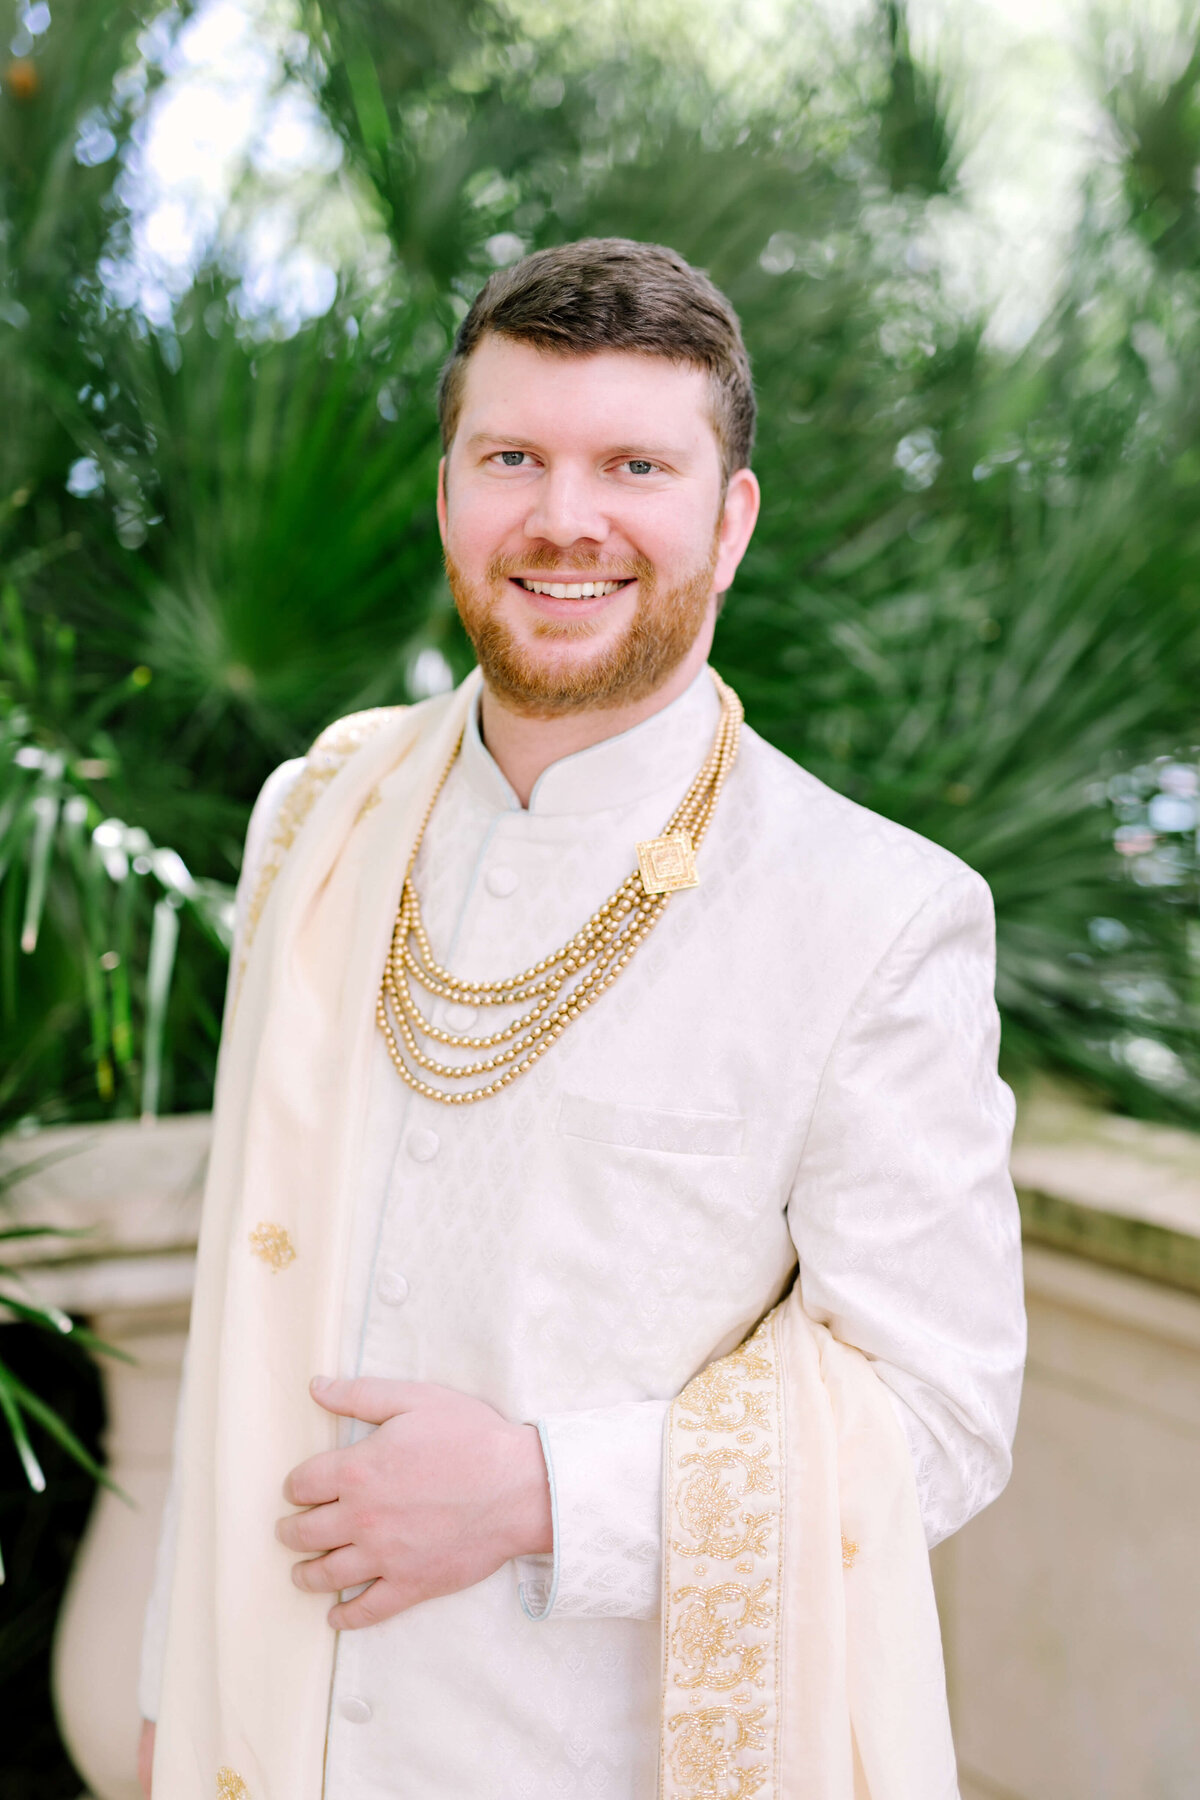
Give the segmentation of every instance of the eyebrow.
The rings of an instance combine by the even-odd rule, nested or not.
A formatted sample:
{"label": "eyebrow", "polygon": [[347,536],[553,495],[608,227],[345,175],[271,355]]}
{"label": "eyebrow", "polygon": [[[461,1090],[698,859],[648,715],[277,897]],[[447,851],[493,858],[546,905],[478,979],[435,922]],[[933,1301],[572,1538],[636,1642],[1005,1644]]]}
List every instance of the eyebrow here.
{"label": "eyebrow", "polygon": [[[602,454],[606,457],[635,458],[679,464],[687,460],[690,453],[681,446],[651,445],[643,443],[610,445]],[[537,442],[501,432],[482,431],[473,434],[466,440],[468,449],[481,448],[490,443],[498,444],[517,450],[537,452],[540,448]]]}

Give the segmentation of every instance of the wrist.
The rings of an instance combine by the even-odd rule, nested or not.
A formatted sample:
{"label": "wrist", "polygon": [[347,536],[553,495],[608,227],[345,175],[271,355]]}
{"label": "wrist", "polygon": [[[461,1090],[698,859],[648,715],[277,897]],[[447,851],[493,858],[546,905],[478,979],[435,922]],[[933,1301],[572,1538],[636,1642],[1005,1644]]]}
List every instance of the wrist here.
{"label": "wrist", "polygon": [[534,1424],[515,1424],[511,1428],[513,1434],[510,1469],[512,1484],[512,1500],[510,1512],[513,1557],[552,1553],[554,1548],[553,1519],[549,1480],[539,1432]]}

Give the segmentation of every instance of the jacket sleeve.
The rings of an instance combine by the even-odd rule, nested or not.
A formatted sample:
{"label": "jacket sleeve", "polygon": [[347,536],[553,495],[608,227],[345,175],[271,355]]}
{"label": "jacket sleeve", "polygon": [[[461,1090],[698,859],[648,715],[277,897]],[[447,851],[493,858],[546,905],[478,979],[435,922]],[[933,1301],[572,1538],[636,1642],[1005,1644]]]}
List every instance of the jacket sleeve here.
{"label": "jacket sleeve", "polygon": [[535,1622],[551,1617],[616,1617],[650,1619],[659,1613],[661,1572],[661,1501],[664,1428],[669,1402],[645,1400],[552,1415],[538,1422],[551,1490],[554,1555],[519,1559],[521,1605]]}
{"label": "jacket sleeve", "polygon": [[[1025,1348],[1019,1218],[1008,1165],[1014,1102],[996,1071],[999,1025],[994,1000],[994,936],[990,895],[981,878],[964,870],[944,883],[903,926],[847,1011],[825,1067],[788,1209],[804,1308],[843,1341],[866,1353],[890,1395],[910,1449],[927,1540],[931,1545],[952,1533],[1000,1492],[1008,1478]],[[643,1401],[540,1420],[555,1515],[554,1557],[522,1559],[522,1603],[530,1617],[654,1617],[659,1607],[661,1470],[666,1403]]]}
{"label": "jacket sleeve", "polygon": [[1009,1475],[1025,1348],[1019,1216],[1008,1168],[1014,1102],[995,1069],[1000,1027],[994,1001],[994,937],[990,893],[980,877],[965,871],[947,880],[910,918],[869,976],[844,1020],[825,1067],[788,1210],[805,1309],[839,1338],[867,1355],[891,1396],[911,1450],[927,1540],[933,1544],[954,1532],[1001,1491]]}
{"label": "jacket sleeve", "polygon": [[[152,1721],[158,1718],[167,1625],[167,1607],[176,1549],[178,1518],[178,1428],[173,1467],[161,1523],[154,1575],[143,1630],[138,1695],[142,1717]],[[285,793],[304,763],[295,759],[278,767],[264,784],[251,815],[237,889],[235,926],[230,968],[237,969],[245,932],[246,912],[273,823]]]}

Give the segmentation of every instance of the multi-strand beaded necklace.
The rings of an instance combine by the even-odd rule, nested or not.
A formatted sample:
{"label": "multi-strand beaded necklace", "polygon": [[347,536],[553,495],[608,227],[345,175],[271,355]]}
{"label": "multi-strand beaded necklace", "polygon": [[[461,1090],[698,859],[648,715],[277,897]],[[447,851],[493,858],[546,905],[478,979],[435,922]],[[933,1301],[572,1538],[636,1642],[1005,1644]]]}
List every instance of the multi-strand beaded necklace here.
{"label": "multi-strand beaded necklace", "polygon": [[[614,982],[661,917],[673,892],[698,884],[694,855],[704,838],[726,776],[736,760],[743,710],[737,694],[714,673],[722,713],[710,753],[660,837],[637,844],[638,866],[564,946],[515,976],[495,982],[464,982],[435,961],[422,917],[412,872],[432,812],[461,746],[457,746],[429,803],[410,858],[377,1003],[376,1017],[399,1075],[420,1095],[450,1105],[468,1104],[496,1094],[530,1069],[572,1023]],[[471,1008],[520,1006],[525,1009],[514,1021],[482,1036],[456,1035],[433,1024],[424,1014],[413,993],[414,983],[434,998]],[[486,1054],[459,1064],[443,1064],[421,1042]],[[479,1082],[474,1086],[456,1089],[433,1084],[420,1071],[445,1082]]]}

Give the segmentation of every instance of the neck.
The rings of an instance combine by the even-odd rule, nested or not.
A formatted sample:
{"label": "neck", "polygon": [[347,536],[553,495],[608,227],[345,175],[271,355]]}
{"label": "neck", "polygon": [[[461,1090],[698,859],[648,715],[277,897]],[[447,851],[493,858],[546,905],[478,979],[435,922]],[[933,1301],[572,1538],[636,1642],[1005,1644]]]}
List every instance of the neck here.
{"label": "neck", "polygon": [[555,717],[531,717],[512,709],[485,684],[481,696],[480,727],[486,747],[519,798],[522,807],[527,807],[536,782],[549,765],[606,739],[621,734],[663,709],[686,691],[706,661],[712,634],[703,632],[695,645],[663,684],[649,695],[628,704],[597,709],[586,709]]}

